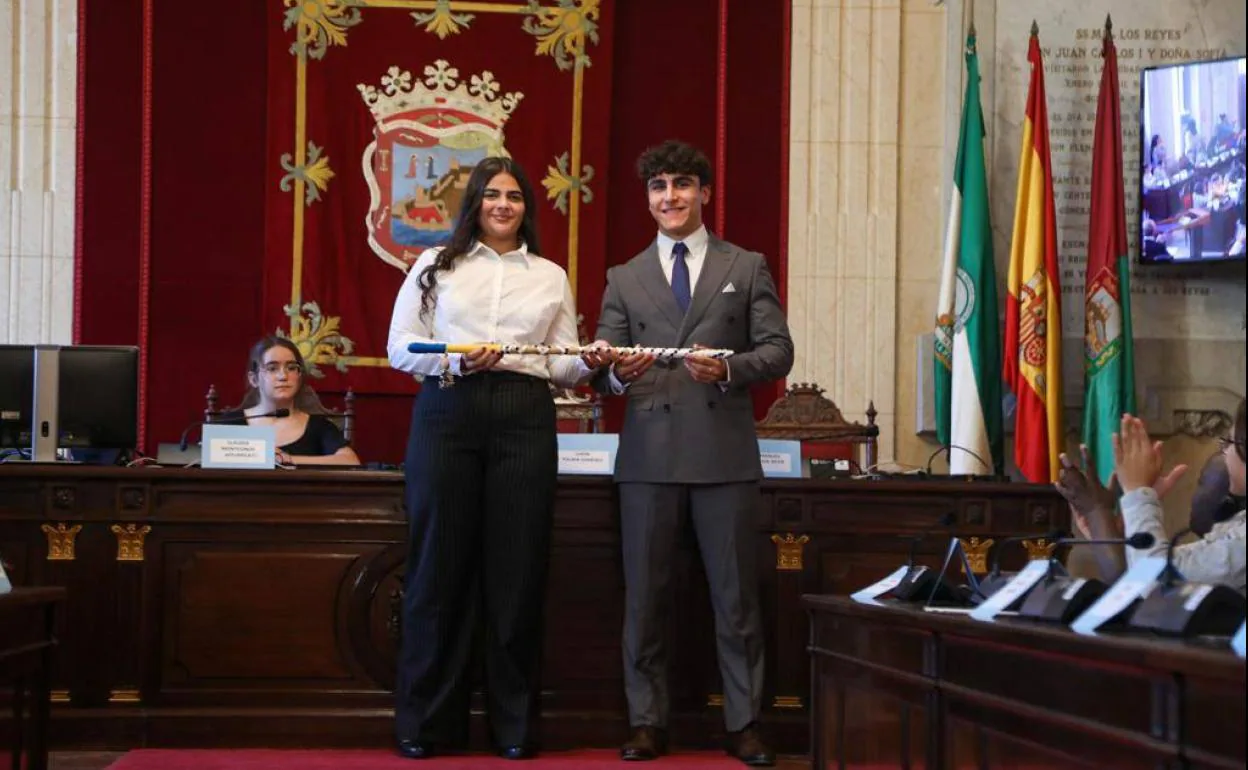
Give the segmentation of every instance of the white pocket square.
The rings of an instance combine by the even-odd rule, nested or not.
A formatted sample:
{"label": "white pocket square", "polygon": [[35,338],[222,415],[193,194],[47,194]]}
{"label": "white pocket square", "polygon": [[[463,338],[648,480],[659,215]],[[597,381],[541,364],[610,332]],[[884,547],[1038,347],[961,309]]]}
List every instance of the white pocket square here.
{"label": "white pocket square", "polygon": [[724,286],[720,293],[735,293],[736,290],[733,284],[730,282]]}

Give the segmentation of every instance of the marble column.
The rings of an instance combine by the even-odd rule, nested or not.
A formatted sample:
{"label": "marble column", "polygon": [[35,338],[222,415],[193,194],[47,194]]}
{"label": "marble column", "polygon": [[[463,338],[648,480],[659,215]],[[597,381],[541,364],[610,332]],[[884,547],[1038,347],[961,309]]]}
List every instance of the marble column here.
{"label": "marble column", "polygon": [[790,382],[816,382],[851,420],[864,421],[868,403],[874,401],[881,431],[880,461],[920,464],[930,451],[914,430],[915,337],[932,325],[943,229],[942,182],[944,166],[945,10],[927,0],[794,0],[792,34],[788,312],[798,354]]}
{"label": "marble column", "polygon": [[74,249],[78,0],[0,0],[0,343],[71,343],[73,320],[73,261]]}

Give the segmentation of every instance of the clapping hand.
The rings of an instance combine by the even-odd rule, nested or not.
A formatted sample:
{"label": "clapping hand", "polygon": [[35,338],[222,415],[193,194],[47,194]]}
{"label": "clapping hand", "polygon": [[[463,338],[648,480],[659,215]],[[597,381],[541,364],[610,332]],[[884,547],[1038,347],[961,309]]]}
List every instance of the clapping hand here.
{"label": "clapping hand", "polygon": [[1117,495],[1115,489],[1115,477],[1111,476],[1109,489],[1100,482],[1090,460],[1087,445],[1080,445],[1082,465],[1075,463],[1064,452],[1058,456],[1061,466],[1055,488],[1079,514],[1086,516],[1099,509],[1113,511],[1117,503]]}
{"label": "clapping hand", "polygon": [[1094,539],[1100,531],[1109,536],[1121,535],[1121,522],[1115,515],[1118,494],[1115,479],[1111,476],[1109,489],[1101,484],[1090,461],[1087,445],[1080,445],[1082,465],[1075,463],[1064,452],[1058,456],[1061,466],[1055,488],[1068,501],[1076,528],[1085,539]]}
{"label": "clapping hand", "polygon": [[1154,442],[1150,439],[1144,422],[1138,418],[1124,414],[1121,420],[1119,432],[1112,436],[1115,465],[1115,473],[1124,491],[1129,492],[1142,487],[1152,487],[1159,497],[1164,497],[1187,470],[1187,464],[1176,465],[1168,474],[1162,474],[1161,441]]}

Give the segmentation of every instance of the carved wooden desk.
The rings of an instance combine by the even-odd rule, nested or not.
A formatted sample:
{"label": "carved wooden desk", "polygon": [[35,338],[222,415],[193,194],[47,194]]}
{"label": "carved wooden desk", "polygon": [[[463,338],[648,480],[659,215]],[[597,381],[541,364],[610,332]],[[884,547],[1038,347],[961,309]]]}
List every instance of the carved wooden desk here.
{"label": "carved wooden desk", "polygon": [[[49,679],[56,639],[54,635],[54,623],[57,609],[65,598],[65,589],[52,587],[37,588],[18,588],[0,595],[0,681],[13,684],[11,708],[12,718],[9,728],[12,768],[22,768],[21,754],[26,750],[26,770],[47,770],[48,730],[50,695]],[[29,710],[29,724],[23,724],[24,713]]]}
{"label": "carved wooden desk", "polygon": [[1223,639],[1218,645],[1151,638],[1077,635],[1065,629],[1006,619],[989,625],[961,616],[925,613],[916,607],[859,605],[846,597],[804,596],[811,618],[813,755],[815,768],[843,766],[954,768],[1244,768],[1245,666]]}
{"label": "carved wooden desk", "polygon": [[[362,471],[207,471],[200,469],[0,466],[0,552],[14,565],[15,583],[69,587],[54,693],[53,743],[59,746],[292,745],[389,745],[398,594],[406,539],[400,474]],[[807,620],[799,596],[813,592],[847,593],[884,575],[904,560],[911,536],[949,510],[958,514],[958,532],[983,536],[1043,532],[1067,525],[1066,507],[1050,487],[955,483],[786,480],[763,482],[757,529],[761,594],[767,637],[766,731],[781,752],[806,753],[808,693]],[[620,658],[623,589],[615,488],[607,478],[567,477],[559,485],[551,561],[543,698],[545,742],[551,746],[615,746],[628,732]],[[671,619],[672,731],[678,746],[716,746],[723,729],[712,614],[692,533],[688,533],[674,576],[681,614]],[[938,566],[944,545],[934,537],[922,548],[922,560]]]}

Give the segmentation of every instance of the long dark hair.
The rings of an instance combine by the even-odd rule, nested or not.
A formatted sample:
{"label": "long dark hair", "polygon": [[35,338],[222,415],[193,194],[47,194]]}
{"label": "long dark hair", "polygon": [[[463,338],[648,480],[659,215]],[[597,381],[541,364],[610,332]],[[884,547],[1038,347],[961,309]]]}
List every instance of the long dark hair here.
{"label": "long dark hair", "polygon": [[432,310],[433,293],[436,288],[438,274],[453,269],[455,261],[468,253],[475,241],[479,240],[481,230],[479,220],[485,189],[493,177],[501,173],[510,174],[516,181],[522,193],[525,208],[518,234],[530,253],[540,254],[536,218],[537,205],[532,188],[521,166],[509,157],[487,157],[475,166],[468,179],[460,211],[450,238],[432,263],[422,271],[418,279],[421,290],[421,316]]}
{"label": "long dark hair", "polygon": [[[294,407],[308,414],[324,414],[326,410],[314,390],[307,382],[308,372],[305,360],[296,344],[287,338],[275,335],[266,335],[251,346],[248,357],[248,374],[259,377],[266,353],[274,347],[281,347],[291,352],[300,368],[299,388],[293,399]],[[260,395],[257,387],[251,384],[249,375],[248,380],[248,388],[238,409],[244,409],[254,406],[260,402]]]}

